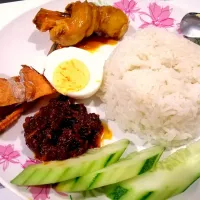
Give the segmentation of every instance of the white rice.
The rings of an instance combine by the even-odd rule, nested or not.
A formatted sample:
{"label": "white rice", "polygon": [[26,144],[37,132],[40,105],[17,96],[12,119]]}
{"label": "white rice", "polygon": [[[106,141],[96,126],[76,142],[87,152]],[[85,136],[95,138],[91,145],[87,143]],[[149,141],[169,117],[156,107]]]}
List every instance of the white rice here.
{"label": "white rice", "polygon": [[196,137],[200,131],[200,46],[197,45],[175,34],[169,32],[163,29],[150,27],[142,30],[137,31],[133,37],[127,37],[119,44],[105,64],[104,81],[98,95],[104,103],[107,119],[115,120],[124,131],[135,133],[149,141],[163,144],[167,146],[184,144],[187,141]]}

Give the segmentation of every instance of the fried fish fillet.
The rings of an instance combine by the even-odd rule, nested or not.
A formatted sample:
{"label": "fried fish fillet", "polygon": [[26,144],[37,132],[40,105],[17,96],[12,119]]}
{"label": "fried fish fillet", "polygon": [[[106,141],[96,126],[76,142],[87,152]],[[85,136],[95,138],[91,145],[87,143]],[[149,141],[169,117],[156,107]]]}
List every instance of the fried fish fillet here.
{"label": "fried fish fillet", "polygon": [[23,65],[21,70],[20,73],[23,78],[26,94],[26,101],[33,101],[41,97],[49,95],[55,93],[55,91],[53,87],[50,84],[45,77],[32,68],[31,68],[27,66]]}
{"label": "fried fish fillet", "polygon": [[18,92],[23,92],[23,90],[21,86],[21,83],[14,79],[15,78],[9,79],[0,78],[0,106],[5,106],[14,104],[23,102],[23,100],[25,100],[20,98],[21,95],[19,93],[19,95],[15,93],[15,95],[12,87],[12,83],[15,82],[16,86],[19,89],[15,92],[20,91]]}
{"label": "fried fish fillet", "polygon": [[30,102],[35,100],[41,97],[55,93],[55,91],[53,88],[43,75],[39,73],[35,70],[32,68],[25,65],[23,65],[22,68],[19,73],[19,76],[9,78],[9,79],[0,78],[0,133],[1,133],[18,119],[26,109],[27,102]]}
{"label": "fried fish fillet", "polygon": [[37,71],[30,67],[23,65],[21,70],[20,71],[19,76],[10,78],[11,79],[6,79],[0,78],[0,107],[5,106],[16,104],[20,104],[24,102],[28,102],[33,101],[43,96],[49,95],[55,93],[55,91],[53,88],[43,75],[37,72]]}

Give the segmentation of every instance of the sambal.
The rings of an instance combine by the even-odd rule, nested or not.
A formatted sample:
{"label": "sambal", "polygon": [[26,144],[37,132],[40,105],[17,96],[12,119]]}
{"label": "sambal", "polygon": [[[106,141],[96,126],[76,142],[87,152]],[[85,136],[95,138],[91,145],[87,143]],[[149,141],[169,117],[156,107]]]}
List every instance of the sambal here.
{"label": "sambal", "polygon": [[103,126],[100,119],[98,115],[93,113],[88,113],[86,108],[83,104],[79,104],[75,103],[75,100],[65,96],[58,96],[60,97],[51,100],[47,106],[43,107],[32,117],[27,117],[23,125],[25,133],[25,138],[27,146],[35,153],[36,158],[43,161],[62,160],[69,158],[78,156],[84,153],[91,148],[95,148],[100,146],[100,142],[103,130]]}

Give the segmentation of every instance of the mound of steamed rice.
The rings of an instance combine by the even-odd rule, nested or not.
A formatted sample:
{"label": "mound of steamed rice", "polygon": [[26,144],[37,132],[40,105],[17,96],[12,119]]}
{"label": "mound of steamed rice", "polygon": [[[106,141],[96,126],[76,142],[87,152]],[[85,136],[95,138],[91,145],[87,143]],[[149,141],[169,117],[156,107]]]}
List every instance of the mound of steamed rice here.
{"label": "mound of steamed rice", "polygon": [[197,45],[185,39],[178,35],[169,32],[163,29],[150,27],[142,30],[137,31],[133,37],[128,37],[123,40],[114,51],[105,64],[105,71],[103,84],[98,95],[101,99],[105,107],[106,115],[107,119],[115,120],[122,129],[129,132],[134,133],[149,141],[163,144],[167,146],[184,144],[183,143],[196,137],[200,131],[200,46]]}

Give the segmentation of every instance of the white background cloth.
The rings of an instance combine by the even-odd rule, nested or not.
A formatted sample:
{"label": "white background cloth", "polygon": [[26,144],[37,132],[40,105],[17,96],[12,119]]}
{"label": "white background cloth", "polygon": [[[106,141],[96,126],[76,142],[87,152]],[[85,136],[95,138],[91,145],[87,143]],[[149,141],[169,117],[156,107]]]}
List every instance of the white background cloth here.
{"label": "white background cloth", "polygon": [[[0,30],[7,24],[9,23],[17,17],[22,14],[31,9],[39,6],[45,3],[51,1],[49,0],[23,0],[25,1],[20,1],[16,2],[6,3],[0,4]],[[12,192],[5,188],[2,188],[0,185],[0,200],[22,200],[14,194]]]}

